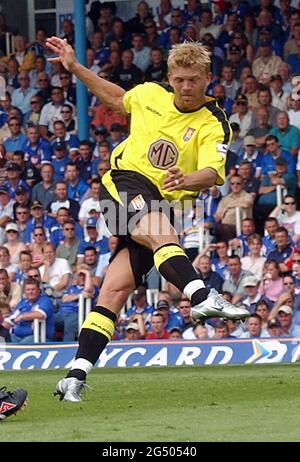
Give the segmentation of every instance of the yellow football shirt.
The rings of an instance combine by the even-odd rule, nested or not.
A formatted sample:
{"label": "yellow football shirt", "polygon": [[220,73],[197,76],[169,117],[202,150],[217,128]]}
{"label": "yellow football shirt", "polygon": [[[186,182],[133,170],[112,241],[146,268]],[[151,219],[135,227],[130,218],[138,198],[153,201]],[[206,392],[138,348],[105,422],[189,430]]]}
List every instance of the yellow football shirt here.
{"label": "yellow football shirt", "polygon": [[[177,165],[185,175],[209,167],[215,169],[218,175],[217,184],[223,184],[225,175],[225,165],[227,149],[231,138],[231,130],[225,112],[218,107],[216,101],[212,98],[198,110],[190,112],[181,112],[174,106],[174,94],[171,87],[151,82],[139,85],[125,93],[123,101],[125,109],[131,116],[131,127],[129,136],[114,149],[111,158],[112,169],[128,170],[137,172],[148,178],[159,190],[162,196],[168,201],[182,201],[186,199],[195,197],[199,194],[195,191],[179,190],[169,192],[161,189],[168,168]],[[108,171],[103,178],[103,183],[109,191],[112,187],[110,175]]]}

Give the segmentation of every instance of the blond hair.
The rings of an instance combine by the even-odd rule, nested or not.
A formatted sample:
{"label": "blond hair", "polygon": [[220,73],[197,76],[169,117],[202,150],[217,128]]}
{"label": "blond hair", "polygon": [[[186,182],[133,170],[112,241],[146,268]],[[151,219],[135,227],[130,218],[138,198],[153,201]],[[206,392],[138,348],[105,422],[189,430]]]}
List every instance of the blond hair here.
{"label": "blond hair", "polygon": [[167,62],[169,71],[171,71],[177,67],[190,67],[196,65],[201,66],[206,75],[210,70],[211,60],[209,51],[206,47],[197,42],[183,42],[185,43],[173,45],[172,49],[170,50]]}

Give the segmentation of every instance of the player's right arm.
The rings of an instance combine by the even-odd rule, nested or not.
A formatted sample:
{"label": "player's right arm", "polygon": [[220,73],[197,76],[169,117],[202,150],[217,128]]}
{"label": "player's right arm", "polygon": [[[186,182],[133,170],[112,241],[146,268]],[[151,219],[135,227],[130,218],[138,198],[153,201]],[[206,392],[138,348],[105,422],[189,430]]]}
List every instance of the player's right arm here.
{"label": "player's right arm", "polygon": [[59,56],[47,59],[50,62],[61,62],[67,70],[76,75],[103,104],[115,111],[121,113],[126,114],[126,113],[123,103],[123,98],[125,91],[119,86],[100,77],[79,63],[76,58],[73,48],[67,43],[66,39],[62,39],[58,37],[51,37],[47,39],[46,45],[50,50]]}

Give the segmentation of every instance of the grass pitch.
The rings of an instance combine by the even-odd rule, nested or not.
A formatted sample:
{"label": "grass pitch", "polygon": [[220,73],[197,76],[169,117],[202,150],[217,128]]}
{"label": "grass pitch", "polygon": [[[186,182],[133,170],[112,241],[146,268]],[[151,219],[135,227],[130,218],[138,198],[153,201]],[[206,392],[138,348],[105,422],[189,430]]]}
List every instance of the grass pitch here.
{"label": "grass pitch", "polygon": [[0,423],[0,440],[14,442],[40,441],[71,442],[76,441],[103,442],[158,441],[162,442],[239,441],[300,441],[300,367],[296,364],[291,365],[256,365],[248,366],[180,367],[108,369],[95,369],[89,376],[88,382],[94,391],[87,390],[81,403],[60,402],[52,396],[57,380],[64,375],[64,371],[53,370],[43,371],[2,371],[0,383],[12,389],[18,386],[26,388],[29,392],[29,404],[24,411]]}

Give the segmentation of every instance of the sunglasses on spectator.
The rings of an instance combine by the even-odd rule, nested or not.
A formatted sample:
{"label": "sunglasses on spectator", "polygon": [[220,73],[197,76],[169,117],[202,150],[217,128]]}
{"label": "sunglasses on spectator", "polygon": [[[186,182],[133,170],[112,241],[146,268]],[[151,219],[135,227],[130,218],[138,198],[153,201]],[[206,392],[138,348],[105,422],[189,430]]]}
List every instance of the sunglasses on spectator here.
{"label": "sunglasses on spectator", "polygon": [[293,202],[284,202],[284,205],[295,205],[295,201],[291,201]]}
{"label": "sunglasses on spectator", "polygon": [[21,212],[17,212],[16,211],[17,215],[23,214],[21,215],[26,214],[29,212],[25,211],[19,211]]}
{"label": "sunglasses on spectator", "polygon": [[34,100],[30,101],[30,104],[37,104],[40,102],[37,100]]}
{"label": "sunglasses on spectator", "polygon": [[286,286],[290,285],[294,285],[296,283],[292,282],[285,282],[282,284]]}
{"label": "sunglasses on spectator", "polygon": [[42,233],[37,233],[39,234],[34,234],[34,237],[40,237],[45,235]]}
{"label": "sunglasses on spectator", "polygon": [[67,79],[69,79],[69,76],[60,76],[61,81],[62,80]]}
{"label": "sunglasses on spectator", "polygon": [[9,233],[17,233],[17,231],[15,230],[9,230],[5,232]]}
{"label": "sunglasses on spectator", "polygon": [[300,259],[293,259],[292,262],[295,263],[300,263]]}

